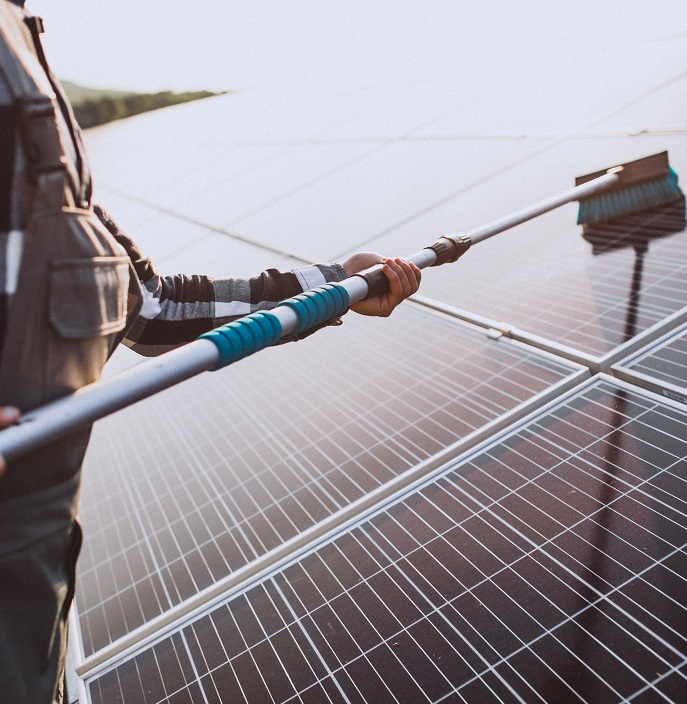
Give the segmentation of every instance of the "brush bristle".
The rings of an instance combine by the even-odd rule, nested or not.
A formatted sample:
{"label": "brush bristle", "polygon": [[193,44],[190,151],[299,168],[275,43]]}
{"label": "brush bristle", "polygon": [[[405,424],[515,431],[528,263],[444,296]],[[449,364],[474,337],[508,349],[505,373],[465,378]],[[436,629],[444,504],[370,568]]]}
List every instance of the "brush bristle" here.
{"label": "brush bristle", "polygon": [[679,187],[677,174],[671,168],[668,175],[659,179],[632,184],[604,193],[594,195],[579,201],[578,224],[589,224],[612,221],[617,218],[622,217],[678,201],[685,196]]}

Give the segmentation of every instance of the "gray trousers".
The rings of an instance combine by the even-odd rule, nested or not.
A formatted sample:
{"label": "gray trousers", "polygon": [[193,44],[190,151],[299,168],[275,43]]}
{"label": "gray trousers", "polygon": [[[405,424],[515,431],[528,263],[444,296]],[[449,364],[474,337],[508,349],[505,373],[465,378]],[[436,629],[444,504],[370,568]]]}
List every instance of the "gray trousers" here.
{"label": "gray trousers", "polygon": [[0,704],[61,704],[67,646],[67,619],[74,592],[76,562],[81,544],[81,529],[75,517],[79,480],[78,476],[65,483],[27,495],[0,501]]}

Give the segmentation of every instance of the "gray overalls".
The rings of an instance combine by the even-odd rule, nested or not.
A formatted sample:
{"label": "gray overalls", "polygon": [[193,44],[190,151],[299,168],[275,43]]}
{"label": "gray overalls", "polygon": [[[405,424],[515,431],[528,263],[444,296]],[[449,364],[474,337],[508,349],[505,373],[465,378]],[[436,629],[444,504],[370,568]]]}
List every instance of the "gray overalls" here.
{"label": "gray overalls", "polygon": [[[94,215],[90,200],[90,178],[79,131],[53,77],[49,73],[39,42],[40,22],[32,17],[27,22],[22,9],[0,0],[0,70],[12,94],[20,125],[21,199],[15,199],[12,228],[23,231],[23,247],[17,288],[11,303],[0,367],[0,405],[14,405],[26,411],[99,379],[102,367],[140,305],[140,288],[128,257]],[[75,520],[80,468],[90,432],[82,431],[10,465],[0,483],[0,704],[41,704],[61,700],[59,692],[66,646],[66,619],[73,593],[75,564],[82,536]]]}

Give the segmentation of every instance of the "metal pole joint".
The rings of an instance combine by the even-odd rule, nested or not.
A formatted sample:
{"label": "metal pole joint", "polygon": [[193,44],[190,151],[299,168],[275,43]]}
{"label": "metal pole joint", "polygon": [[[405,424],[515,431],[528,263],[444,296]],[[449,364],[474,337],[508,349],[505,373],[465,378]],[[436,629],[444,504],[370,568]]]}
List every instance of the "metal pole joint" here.
{"label": "metal pole joint", "polygon": [[462,234],[455,235],[444,235],[426,247],[425,249],[430,249],[434,251],[436,255],[436,260],[431,266],[438,266],[446,263],[450,263],[454,262],[470,248],[472,242],[470,236]]}

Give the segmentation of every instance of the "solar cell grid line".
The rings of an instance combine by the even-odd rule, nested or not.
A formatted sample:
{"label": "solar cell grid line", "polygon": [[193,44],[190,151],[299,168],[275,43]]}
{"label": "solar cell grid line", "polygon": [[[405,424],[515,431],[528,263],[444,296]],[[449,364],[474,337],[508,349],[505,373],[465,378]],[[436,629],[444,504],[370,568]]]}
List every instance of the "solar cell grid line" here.
{"label": "solar cell grid line", "polygon": [[[243,668],[249,669],[253,676],[245,678],[246,684],[241,688],[245,697],[246,695],[245,687],[250,684],[253,691],[253,696],[264,701],[275,701],[271,694],[266,678],[271,671],[270,667],[259,668],[255,660],[255,650],[261,647],[264,642],[268,647],[271,647],[264,631],[247,594],[243,611],[249,611],[252,617],[245,613],[243,620],[235,617],[237,633],[244,639],[244,651],[247,655]],[[253,646],[249,647],[244,635],[251,631],[256,631],[251,638]],[[264,652],[262,660],[266,659]]]}
{"label": "solar cell grid line", "polygon": [[[242,509],[234,500],[233,495],[216,491],[216,480],[210,468],[205,468],[196,461],[195,468],[198,480],[215,490],[212,506],[217,510],[218,522],[213,531],[213,535],[226,534],[234,531],[242,540],[235,540],[234,547],[244,561],[254,558],[257,554],[251,546],[256,537],[249,538],[247,531],[250,527],[245,525],[245,520],[238,520],[243,516]],[[225,558],[229,564],[232,558],[226,553]]]}
{"label": "solar cell grid line", "polygon": [[[554,561],[557,562],[559,562],[560,566],[563,566],[564,567],[563,563],[558,560],[557,561],[554,557]],[[548,540],[550,541],[547,541],[547,543],[552,541]],[[573,555],[573,559],[575,559],[574,557]]]}
{"label": "solar cell grid line", "polygon": [[[554,538],[549,538],[546,542],[546,543],[550,543],[554,541],[558,537],[556,536],[552,537]],[[611,560],[615,561],[613,557],[611,555],[605,554],[604,557],[610,560]],[[570,527],[572,530],[575,526],[573,523]],[[579,559],[578,561],[573,555],[573,559],[579,563]],[[583,542],[587,542],[588,543],[589,541],[583,539]],[[597,547],[592,545],[592,547]]]}
{"label": "solar cell grid line", "polygon": [[516,652],[517,652],[517,651],[516,650]]}
{"label": "solar cell grid line", "polygon": [[[255,609],[252,609],[255,624],[260,624],[260,631],[253,636],[250,643],[254,646],[261,647],[266,644],[269,648],[271,645],[271,639],[277,637],[284,632],[295,619],[289,612],[283,602],[277,604],[278,594],[275,594],[273,590],[268,587],[272,586],[268,582],[264,587],[258,587],[259,592],[267,596],[267,600],[271,602],[275,607],[274,612],[277,615],[276,622],[273,616],[265,631],[265,624],[261,623]],[[232,618],[234,625],[234,631],[238,636],[231,639],[233,643],[238,639],[243,641],[243,646],[238,648],[232,645],[232,653],[237,656],[243,650],[247,649],[248,645],[243,638],[242,631],[246,628],[241,626],[238,621],[234,621],[230,612],[226,611],[227,618]],[[283,668],[283,672],[291,682],[293,678],[299,677],[304,685],[310,679],[318,677],[317,676],[311,666],[310,670],[312,674],[311,678],[304,677],[297,672],[292,670],[292,678],[289,674],[289,668]],[[299,651],[302,653],[302,645],[295,641],[291,638],[290,642],[295,643]],[[300,658],[298,663],[307,665],[307,660]],[[234,677],[238,683],[238,680],[234,671]],[[253,590],[253,594],[258,590]],[[308,651],[311,653],[315,651]]]}
{"label": "solar cell grid line", "polygon": [[[583,351],[592,352],[601,351],[602,344],[598,321],[593,318],[588,320],[580,316],[580,309],[584,307],[579,293],[572,284],[569,289],[570,295],[563,297],[564,289],[558,292],[562,302],[555,301],[553,306],[537,315],[524,319],[522,324],[525,328],[536,325],[538,333],[554,340],[568,340]],[[596,317],[602,320],[608,337],[603,346],[610,349],[625,341],[624,331],[627,314],[627,294],[619,300],[604,300],[603,296],[597,295],[595,299],[590,299],[589,304],[597,309]],[[643,304],[640,310],[639,327],[645,329],[662,320],[668,312],[680,309],[684,300],[677,297],[661,295],[662,306],[648,306],[643,291]],[[668,308],[665,304],[672,299],[674,305]]]}
{"label": "solar cell grid line", "polygon": [[[290,490],[287,484],[276,474],[268,468],[268,469],[262,472],[255,472],[249,481],[254,491],[246,491],[245,496],[252,506],[239,509],[242,517],[242,521],[249,520],[251,516],[258,515],[261,511],[260,501],[253,495],[255,490],[259,489],[261,494],[270,494],[274,495],[275,488],[278,487],[277,495],[283,498],[293,498],[294,494]],[[236,459],[249,471],[250,466],[240,454]],[[286,513],[283,518],[288,522],[292,524],[291,531],[297,530],[297,526]],[[247,483],[241,480],[238,474],[235,474],[235,480],[239,486],[247,487]],[[255,534],[255,539],[259,544],[261,542],[259,534]],[[305,469],[304,465],[299,463],[300,469]],[[260,546],[264,549],[266,547],[264,543]],[[284,452],[286,458],[290,453]],[[269,482],[270,478],[275,481]]]}
{"label": "solar cell grid line", "polygon": [[[196,543],[195,537],[191,538],[192,533],[185,514],[180,505],[179,500],[183,486],[174,487],[170,484],[165,484],[162,495],[167,499],[168,511],[171,506],[176,516],[165,528],[156,530],[152,534],[158,547],[160,563],[169,564],[171,560],[171,555],[179,554],[182,561],[186,563],[187,550],[185,550],[184,544],[190,542]],[[195,583],[194,572],[189,569],[190,578],[194,583],[195,588],[199,587]],[[204,556],[199,551],[200,559],[205,564]],[[160,479],[165,483],[166,477]],[[200,568],[196,573],[200,572]]]}
{"label": "solar cell grid line", "polygon": [[[267,597],[276,609],[277,606],[275,602],[277,597],[281,597],[280,604],[289,616],[289,623],[295,623],[297,619],[293,610],[288,603],[283,597],[276,583],[273,581],[269,583],[274,589],[274,594],[271,590],[266,590]],[[289,674],[289,668],[280,656],[278,650],[274,648],[274,653],[279,662],[284,672],[293,686],[295,680]],[[269,641],[272,637],[270,633],[266,633]],[[296,695],[298,688],[294,687],[293,694]],[[320,664],[326,668],[324,661],[320,660]],[[316,676],[313,670],[310,671]],[[316,652],[313,648],[312,652]],[[287,622],[285,618],[284,623]],[[307,634],[305,634],[307,639]]]}
{"label": "solar cell grid line", "polygon": [[[276,435],[280,444],[280,449],[282,456],[290,457],[294,457],[294,449],[296,446],[292,438],[292,433],[286,433],[280,430]],[[346,421],[346,424],[356,424],[357,420],[358,409],[354,408],[349,409],[348,404],[342,404],[341,408],[345,411],[345,415],[352,420]],[[347,440],[357,446],[358,454],[365,452],[367,448],[366,444],[355,437],[352,436]],[[258,424],[266,429],[267,431],[268,427],[258,413],[252,413],[252,418]],[[294,424],[293,427],[295,433],[300,433],[298,425]],[[317,435],[313,440],[317,442]],[[309,440],[312,438],[305,438],[304,439]],[[352,456],[355,456],[355,451]]]}
{"label": "solar cell grid line", "polygon": [[[353,440],[359,449],[359,454],[367,452],[372,448],[381,444],[380,437],[393,446],[395,442],[395,437],[402,434],[406,428],[411,427],[403,416],[394,410],[385,408],[386,418],[372,406],[362,404],[360,411],[350,414],[350,419],[346,425],[356,427]],[[414,462],[420,461],[425,454],[412,439],[405,438],[405,451],[410,453],[409,461]],[[284,434],[284,442],[290,445],[295,449],[296,445],[293,438],[294,433]],[[304,440],[309,441],[311,440],[296,427],[294,432],[302,435]],[[363,392],[359,392],[362,399],[367,395]],[[402,454],[402,450],[399,445],[397,453]],[[369,396],[370,400],[374,400],[374,396]],[[398,422],[392,424],[393,419]]]}
{"label": "solar cell grid line", "polygon": [[[545,428],[538,432],[533,432],[529,440],[530,443],[540,446],[548,453],[555,454],[556,450],[556,444],[551,445],[547,440],[545,447],[543,437]],[[629,487],[634,487],[641,495],[643,492],[641,486],[643,485],[624,480],[614,469],[613,473],[616,479]],[[675,506],[663,501],[654,494],[648,497],[660,504],[660,503],[674,510],[680,510]],[[666,464],[663,469],[664,474],[671,475],[670,464]],[[664,450],[657,445],[651,446],[654,451],[664,452]],[[681,457],[674,455],[676,466]],[[659,489],[658,490],[666,496],[670,495],[666,491]],[[679,499],[676,500],[684,506],[687,502]],[[585,472],[584,466],[580,466],[580,471]],[[640,422],[641,416],[637,416],[636,422]],[[619,465],[616,470],[624,469]],[[651,463],[645,460],[645,464],[651,464]],[[536,422],[532,427],[537,427]],[[658,434],[663,431],[657,430]],[[598,444],[595,440],[593,444]],[[603,441],[603,438],[598,439]],[[684,446],[687,447],[687,442]]]}
{"label": "solar cell grid line", "polygon": [[[484,581],[488,581],[488,576],[484,574]],[[510,630],[506,624],[502,622],[505,628],[509,630]],[[466,591],[469,592],[475,587],[473,587],[469,589]],[[517,676],[520,676],[517,672],[513,673]],[[538,696],[535,691],[533,693],[534,695],[538,697]],[[516,638],[522,642],[520,638],[516,636]],[[479,636],[479,632],[476,630],[477,635]],[[507,565],[504,565],[503,569],[505,569]],[[509,595],[506,594],[507,597],[510,598]],[[552,672],[555,676],[555,672],[552,671]],[[491,667],[487,668],[491,670]],[[499,621],[502,619],[498,619]],[[546,663],[542,664],[546,665]],[[517,603],[516,606],[518,606]],[[525,681],[524,678],[523,681]],[[442,700],[437,700],[440,701]]]}
{"label": "solar cell grid line", "polygon": [[[359,577],[359,582],[352,588],[354,588],[367,581],[367,578],[375,576],[375,573],[366,577],[359,572],[356,566],[348,558],[344,553],[340,553],[340,557],[347,562],[350,570],[357,573]],[[326,563],[322,563],[324,568],[328,570],[341,589],[344,595],[350,590],[338,580],[335,574],[331,571]],[[314,626],[323,640],[327,641],[327,634],[323,633],[321,627],[317,625],[316,621],[312,620]],[[345,623],[338,617],[336,613],[332,613],[331,617],[337,619],[344,631],[348,632],[348,629]],[[379,638],[381,643],[384,640],[379,633],[373,624],[369,619],[366,619],[368,623]],[[335,659],[338,661],[338,666],[337,670],[344,667],[344,662],[334,654]],[[399,631],[394,631],[391,638],[394,638],[407,629],[403,628]],[[320,592],[323,605],[328,604],[329,600]],[[365,651],[359,652],[357,657],[365,657]],[[346,662],[350,662],[356,658],[349,655]],[[353,638],[349,632],[349,636],[353,642],[357,642],[356,638]],[[377,646],[376,644],[370,647],[370,651],[375,649]],[[353,534],[351,539],[356,540],[357,536]],[[299,598],[297,594],[293,592],[297,599]],[[356,602],[351,601],[350,604],[354,604]],[[288,580],[285,585],[289,584]],[[364,546],[362,546],[364,551]]]}
{"label": "solar cell grid line", "polygon": [[[131,505],[137,505],[147,509],[151,507],[160,511],[162,504],[166,504],[165,510],[171,521],[172,527],[176,522],[185,525],[185,531],[189,532],[183,518],[184,514],[180,506],[181,493],[183,485],[178,482],[174,476],[174,460],[168,446],[161,449],[162,458],[156,463],[156,467],[162,467],[163,461],[169,471],[155,471],[155,482],[147,474],[138,481],[132,484],[132,492],[140,491],[143,486],[147,485],[149,498],[148,502],[140,492],[137,497],[138,501]],[[155,561],[157,572],[168,595],[170,607],[175,601],[173,594],[174,586],[165,577],[166,556],[172,548],[180,552],[178,538],[181,534],[180,530],[175,531],[163,527],[156,529],[151,519],[151,513],[148,509],[139,513],[141,519],[147,522],[145,529],[149,542],[151,552]]]}
{"label": "solar cell grid line", "polygon": [[[327,677],[333,681],[341,697],[345,700],[346,696],[344,690],[341,685],[334,676],[334,671],[322,654],[321,649],[317,647],[313,638],[313,634],[306,629],[301,627],[301,632],[303,636],[307,641],[312,649],[312,651],[316,656]],[[291,603],[275,580],[272,580],[272,583],[290,610],[296,624],[300,624]],[[313,626],[320,637],[324,639],[324,634],[313,620]],[[342,662],[339,660],[335,669],[342,667]],[[351,684],[357,689],[355,682],[351,679]],[[345,624],[340,624],[345,629]]]}
{"label": "solar cell grid line", "polygon": [[[220,491],[211,471],[205,473],[202,458],[194,449],[191,454],[195,459],[194,463],[196,471],[200,472],[204,479],[204,481],[212,485],[215,493],[226,506],[226,501],[233,501],[233,497],[229,493]],[[228,515],[233,521],[239,525],[244,525],[247,515],[245,512],[245,508],[238,504],[235,504],[235,511],[227,511]],[[247,543],[251,544],[260,538],[257,534],[253,534],[253,536]],[[253,504],[253,511],[259,511],[259,505]],[[236,482],[240,485],[243,483],[236,474]],[[205,434],[205,429],[199,427],[199,432]],[[209,442],[212,442],[212,436],[208,434],[207,438]],[[250,495],[246,494],[248,501],[252,502]],[[241,456],[238,454],[237,460],[241,461]],[[177,430],[181,432],[182,428],[178,426]],[[252,555],[253,557],[257,554],[254,550]],[[237,517],[242,520],[236,521]],[[232,473],[234,469],[229,469]],[[217,450],[218,455],[220,450]]]}
{"label": "solar cell grid line", "polygon": [[[651,448],[652,454],[656,456],[655,460],[645,460],[645,466],[663,466],[666,462],[670,463],[670,459],[661,460],[660,455],[668,455],[676,460],[681,458],[687,443],[678,436],[671,435],[669,430],[671,423],[674,423],[674,416],[656,413],[655,409],[648,408],[645,417],[640,413],[628,423],[636,433],[635,443]],[[655,434],[654,441],[650,442],[639,433],[645,434],[645,429],[653,430]],[[655,416],[660,416],[655,423],[647,423]],[[547,428],[541,428],[542,436],[546,434]],[[658,424],[662,424],[667,427],[654,427]],[[590,443],[589,448],[593,447],[595,443]],[[610,449],[617,448],[614,444]],[[595,455],[601,457],[597,451]],[[588,450],[581,451],[586,453]],[[595,444],[601,447],[599,443]],[[624,472],[625,468],[621,468]]]}
{"label": "solar cell grid line", "polygon": [[[651,492],[647,491],[644,484],[632,484],[632,482],[625,482],[621,479],[617,478],[619,482],[623,482],[629,489],[632,489],[643,498],[674,512],[678,511],[681,515],[685,515],[684,507],[687,506],[687,502],[681,499],[670,501],[673,496],[667,490],[661,489],[657,490],[653,486]],[[589,476],[590,480],[599,481],[598,477],[591,473],[586,471],[584,462],[574,463],[580,472]],[[570,488],[593,499],[592,494],[576,488],[574,484],[563,478],[562,481],[570,486]],[[674,503],[683,504],[680,508],[676,507]],[[670,470],[666,469],[664,474],[670,474]],[[533,439],[533,444],[537,444]],[[606,476],[610,476],[607,471]],[[656,511],[657,515],[661,512]]]}
{"label": "solar cell grid line", "polygon": [[[219,428],[204,428],[199,428],[199,433],[203,436],[202,449],[206,449],[208,446],[213,447],[217,456],[221,456],[222,450],[215,441],[215,437],[220,437]],[[281,476],[275,474],[271,468],[275,462],[270,459],[264,459],[260,452],[266,450],[267,446],[263,444],[249,448],[259,460],[264,460],[264,464],[267,468],[264,472],[272,474],[278,483],[282,485],[285,491],[289,491],[288,485]],[[216,491],[218,495],[232,501],[231,492],[227,490],[228,486],[220,475],[218,469],[224,469],[224,463],[213,465],[213,475],[217,476],[216,485]],[[231,456],[226,470],[233,474],[235,482],[239,485],[243,483],[239,475],[234,472],[232,468],[235,462],[242,464],[246,470],[250,470],[250,464],[246,463],[245,453],[237,453]],[[291,456],[277,436],[269,449],[273,451],[275,447],[279,449],[282,461],[286,461]],[[268,429],[263,424],[259,414],[252,415],[250,410],[246,409],[244,416],[249,418],[256,428],[263,428],[266,433]],[[241,506],[237,505],[235,519],[240,518],[243,523],[249,516]],[[254,471],[253,476],[260,477],[261,471]],[[198,461],[199,471],[203,471],[202,462]],[[259,512],[259,505],[255,504],[254,509]]]}
{"label": "solar cell grid line", "polygon": [[[111,630],[127,616],[130,622],[125,627],[133,628],[145,620],[144,612],[136,613],[132,608],[131,597],[127,601],[126,610],[120,605],[121,593],[116,593],[103,602],[104,609],[90,608],[85,618],[81,619],[87,626],[88,640],[84,639],[83,645],[87,653],[90,646],[99,641],[94,636],[93,629],[96,623],[100,630],[104,629],[108,637],[113,637]],[[145,515],[139,512],[135,512],[128,518],[141,526],[142,542],[145,546],[151,568],[148,579],[155,579],[155,594],[158,599],[163,598],[165,603],[161,603],[162,610],[170,607],[173,602],[162,575],[160,564],[156,557],[156,552],[152,546],[152,537],[148,531],[148,527],[144,525]],[[140,495],[137,496],[139,484],[123,482],[122,486],[125,494],[129,496],[129,504],[135,506],[141,504]],[[111,443],[110,447],[115,466],[125,459],[118,443]],[[75,611],[79,611],[79,593],[75,598]],[[130,589],[137,598],[138,592],[130,584]],[[138,450],[134,447],[131,451],[135,458]],[[119,618],[114,617],[119,614]]]}
{"label": "solar cell grid line", "polygon": [[[324,492],[324,496],[328,499],[328,508],[335,506],[341,505],[341,501],[345,501],[347,497],[341,493],[341,490],[329,482],[325,472],[320,478],[317,474],[317,468],[313,464],[311,472],[306,465],[297,457],[298,447],[292,440],[292,436],[282,433],[276,434],[280,449],[281,461],[288,460],[292,462],[296,467],[302,469],[305,480],[305,485],[313,483],[317,483]],[[358,452],[350,454],[352,458],[365,453],[369,448],[354,437],[353,441],[358,447]],[[256,413],[256,422],[261,422]],[[339,494],[339,499],[335,498],[335,494]]]}
{"label": "solar cell grid line", "polygon": [[[657,630],[662,622],[664,628],[670,628],[670,619],[663,615],[660,620],[648,621],[652,604],[641,600],[636,602],[636,594],[627,591],[630,587],[634,588],[638,581],[665,563],[670,570],[670,561],[677,556],[684,558],[685,541],[670,550],[660,545],[667,545],[660,532],[666,528],[666,524],[656,523],[648,529],[636,520],[634,531],[639,530],[648,535],[657,535],[661,540],[636,568],[632,571],[632,558],[628,564],[631,569],[615,576],[610,584],[611,591],[599,589],[593,577],[575,568],[575,561],[579,562],[577,552],[570,553],[569,548],[558,546],[559,537],[579,534],[583,540],[590,536],[579,529],[585,520],[570,521],[564,530],[556,529],[538,539],[523,533],[519,527],[506,520],[493,509],[500,506],[498,497],[488,497],[486,505],[480,494],[474,495],[474,479],[479,477],[482,471],[491,469],[492,458],[478,453],[475,459],[468,461],[469,468],[451,469],[421,490],[424,498],[414,498],[413,511],[414,521],[404,533],[411,536],[418,534],[416,506],[426,506],[428,491],[435,497],[441,481],[441,495],[457,496],[461,500],[465,514],[459,530],[474,530],[473,522],[477,519],[488,522],[491,529],[501,533],[503,539],[519,548],[526,547],[526,555],[511,554],[510,561],[500,560],[498,568],[491,568],[478,584],[470,586],[470,593],[477,595],[478,600],[472,604],[484,604],[490,612],[504,623],[507,630],[513,630],[512,611],[500,609],[494,611],[495,606],[488,590],[494,588],[523,613],[525,608],[517,601],[516,591],[509,587],[513,579],[524,580],[534,592],[550,602],[552,608],[563,615],[556,621],[542,621],[543,629],[535,638],[521,639],[525,644],[517,657],[524,657],[523,653],[529,653],[528,658],[534,657],[538,663],[543,658],[547,671],[558,662],[561,652],[568,652],[582,637],[588,648],[594,645],[597,661],[591,660],[582,653],[575,652],[574,656],[599,684],[593,686],[591,691],[601,691],[594,687],[603,687],[603,691],[612,692],[628,687],[626,680],[634,687],[633,692],[649,687],[652,692],[664,691],[668,686],[664,678],[657,678],[652,674],[647,674],[647,668],[655,663],[667,663],[666,672],[676,673],[670,677],[684,680],[681,668],[684,660],[686,633],[678,627],[666,632],[674,642],[668,642]],[[312,562],[299,579],[289,579],[288,574],[300,565],[317,558],[326,549],[335,549],[337,554],[342,555],[348,565],[348,570],[354,570],[358,575],[357,582],[362,578],[372,585],[377,574],[386,574],[402,589],[417,589],[434,611],[432,617],[423,616],[425,622],[430,618],[436,618],[436,613],[445,618],[442,622],[445,626],[436,621],[431,621],[433,628],[456,627],[454,612],[444,610],[451,604],[461,599],[464,589],[450,597],[444,593],[444,607],[436,595],[430,599],[430,594],[423,589],[423,580],[432,582],[432,571],[415,572],[416,578],[412,580],[402,576],[403,582],[398,582],[399,576],[406,573],[391,570],[398,568],[407,568],[407,559],[422,548],[411,549],[405,540],[398,542],[398,537],[386,530],[384,542],[378,536],[378,528],[383,525],[384,516],[391,518],[394,524],[405,523],[411,497],[420,497],[419,489],[409,497],[404,497],[390,507],[383,508],[379,514],[356,527],[346,535],[332,538],[331,542],[311,553],[312,558],[302,558],[292,567],[282,568],[267,579],[279,582],[284,600],[291,603],[294,586],[302,593],[302,585],[313,584],[320,594],[324,594],[317,585],[323,584],[320,571],[313,571]],[[503,682],[520,696],[525,697],[534,680],[521,684],[522,680],[515,651],[510,653],[506,651],[502,661],[490,662],[490,670],[484,670],[477,681],[482,687],[489,677],[498,675],[495,680],[489,680],[493,700],[498,700]],[[617,392],[617,387],[607,381],[588,388],[579,396],[566,403],[562,408],[568,408],[572,418],[582,409],[593,404],[587,420],[604,421],[602,413],[614,413],[613,392]],[[676,406],[667,406],[650,397],[625,390],[632,398],[625,411],[636,416],[644,417],[645,421],[653,420],[655,430],[660,417],[652,412],[651,406],[660,407],[664,414],[681,419],[683,428],[687,423],[687,415]],[[605,648],[604,634],[608,636],[611,632],[616,634],[614,638],[636,644],[630,648],[632,652],[645,653],[642,657],[650,663],[646,665],[634,655],[630,661],[620,650],[617,656],[622,659],[621,670],[629,674],[620,680],[614,675],[609,679],[609,673],[598,670],[597,663],[609,668],[609,663],[617,661],[616,655]],[[653,586],[673,602],[662,601],[661,608],[665,610],[667,603],[672,603],[674,608],[680,605],[684,619],[684,609],[677,598],[680,588],[664,582],[658,582]],[[299,598],[293,605],[301,604],[296,610],[299,621],[304,628],[312,624],[313,606]],[[341,563],[329,560],[326,565],[330,575],[334,575],[339,585],[339,593],[351,593],[351,584],[338,578],[341,574]],[[526,443],[528,434],[525,430],[516,431],[509,440],[501,441],[506,453],[517,446],[519,437]],[[637,533],[627,533],[626,524],[622,523],[612,527],[620,540],[636,537]],[[546,476],[561,465],[560,460],[551,454],[547,461],[553,464],[553,468],[534,476]],[[417,626],[400,619],[403,633],[419,633]],[[430,535],[422,535],[420,540],[415,540],[416,546],[431,544]],[[479,636],[494,637],[493,626],[485,626]],[[337,604],[336,589],[332,593],[330,585],[327,599],[329,604]],[[506,498],[518,490],[506,484],[502,493]],[[366,652],[374,653],[373,661],[381,652],[374,649],[378,646],[371,642]],[[552,579],[561,586],[552,592],[545,584]],[[609,543],[604,546],[609,557],[613,557],[615,544]],[[640,540],[635,550],[636,554],[642,554],[647,545]],[[450,520],[453,516],[452,509],[447,515],[446,534],[451,534]],[[421,522],[426,533],[436,522],[432,520]],[[361,560],[360,548],[368,554],[368,567]],[[567,676],[561,687],[577,687]],[[597,614],[597,620],[587,623],[585,614]],[[395,540],[400,549],[388,553],[388,548]],[[503,549],[493,550],[497,544],[488,541],[487,549],[497,553]],[[345,623],[346,609],[342,613],[334,612],[338,619]],[[570,425],[560,424],[560,430],[564,435],[570,430]],[[646,482],[662,475],[652,470]],[[540,579],[534,582],[532,569],[536,566]],[[357,551],[350,552],[351,539],[359,546]],[[683,478],[678,490],[685,496],[685,482]],[[640,452],[650,452],[646,443],[638,447]],[[556,593],[566,589],[571,596],[565,598]],[[471,647],[477,647],[475,642],[469,641],[469,634],[466,630],[462,635],[468,639]],[[677,573],[678,582],[684,586],[684,574]],[[647,505],[648,515],[661,515]],[[442,502],[431,505],[449,508],[450,504]],[[615,555],[627,561],[627,554],[620,552]],[[448,545],[461,546],[465,541],[454,541]],[[526,485],[532,485],[532,477],[527,475]],[[464,692],[472,691],[471,687],[464,683]],[[363,599],[355,608],[365,608]],[[350,676],[346,675],[342,682],[350,683]],[[419,683],[423,682],[421,675],[414,675]],[[557,414],[565,417],[564,410],[558,409]],[[683,518],[683,539],[687,525]],[[653,583],[653,579],[647,577],[644,583]],[[546,574],[550,576],[542,582],[540,577]],[[528,613],[527,618],[538,617],[538,613],[533,615]],[[514,576],[503,582],[504,577],[510,574]],[[375,619],[374,608],[370,613],[371,618]],[[470,608],[461,617],[467,618]],[[558,642],[558,651],[551,646]],[[630,485],[626,493],[635,490]],[[679,701],[668,696],[667,701]],[[626,428],[633,427],[624,420]],[[394,611],[396,618],[402,612]],[[537,558],[537,562],[531,562],[533,556]],[[598,457],[599,464],[603,462],[602,457]],[[475,512],[475,505],[482,507]],[[351,608],[350,598],[346,607]],[[585,592],[579,591],[583,584]],[[385,654],[381,661],[387,662]],[[377,630],[378,635],[386,634]]]}
{"label": "solar cell grid line", "polygon": [[[621,492],[618,492],[619,495],[612,500],[609,504],[606,504],[606,506],[612,506],[612,502],[620,499],[628,495]],[[528,503],[536,510],[536,504],[532,502],[527,499],[524,500]],[[529,480],[522,486],[526,486],[534,481],[536,481],[537,477],[535,477],[534,480]],[[666,515],[665,517],[667,521],[675,522],[674,520]],[[546,493],[549,493],[555,500],[555,495],[551,492],[545,490]],[[636,487],[630,487],[628,491],[635,491]],[[656,511],[655,510],[654,515],[662,515],[660,512]],[[552,517],[551,517],[553,522],[561,522]],[[594,514],[593,513],[585,518],[592,518]],[[518,487],[518,491],[521,494],[522,487]],[[574,507],[570,507],[576,512],[579,513]],[[632,523],[636,523],[630,519],[627,519]],[[681,514],[681,517],[684,517],[684,514]],[[537,533],[536,529],[532,529]],[[479,491],[483,491],[480,488]],[[489,496],[486,493],[485,496]],[[516,493],[514,492],[508,492],[511,493]],[[571,526],[574,527],[574,524]]]}
{"label": "solar cell grid line", "polygon": [[[626,585],[634,582],[634,576],[625,582],[618,585],[613,591],[616,592],[615,596],[617,597],[621,589],[623,589]],[[605,601],[605,598],[600,598],[588,603],[591,606],[597,606]],[[655,568],[655,565],[651,565],[638,573],[638,576],[642,575]],[[668,558],[675,554],[679,553],[681,551],[675,550],[672,554],[668,554]],[[589,606],[584,606],[578,615],[589,608]],[[682,640],[684,643],[684,635]],[[504,570],[500,573],[503,574]],[[520,578],[522,578],[519,574]]]}
{"label": "solar cell grid line", "polygon": [[[607,475],[616,477],[618,481],[629,486],[634,486],[640,496],[645,495],[658,503],[674,511],[682,511],[680,504],[684,505],[684,501],[676,497],[672,502],[667,499],[671,496],[670,491],[648,484],[651,478],[645,479],[643,484],[637,484],[635,476],[625,471],[622,467],[618,466],[610,471],[606,471]],[[679,476],[671,471],[671,465],[668,464],[663,470],[662,476],[675,479]],[[670,453],[666,452],[658,445],[647,444],[654,452],[669,455]],[[629,475],[629,479],[625,480],[619,474],[620,470]],[[681,459],[676,457],[674,467],[679,469]],[[652,490],[652,494],[645,494],[644,490],[648,485]]]}

